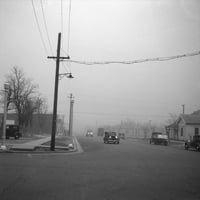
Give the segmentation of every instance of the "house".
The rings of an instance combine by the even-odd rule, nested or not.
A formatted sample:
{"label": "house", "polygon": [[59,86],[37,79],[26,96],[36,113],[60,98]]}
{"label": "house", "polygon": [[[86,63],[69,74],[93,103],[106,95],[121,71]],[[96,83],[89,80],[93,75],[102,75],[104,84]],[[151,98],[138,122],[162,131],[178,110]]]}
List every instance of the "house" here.
{"label": "house", "polygon": [[200,114],[181,114],[177,120],[172,124],[166,127],[166,129],[170,139],[180,140],[184,140],[193,139],[191,138],[195,135],[200,135]]}

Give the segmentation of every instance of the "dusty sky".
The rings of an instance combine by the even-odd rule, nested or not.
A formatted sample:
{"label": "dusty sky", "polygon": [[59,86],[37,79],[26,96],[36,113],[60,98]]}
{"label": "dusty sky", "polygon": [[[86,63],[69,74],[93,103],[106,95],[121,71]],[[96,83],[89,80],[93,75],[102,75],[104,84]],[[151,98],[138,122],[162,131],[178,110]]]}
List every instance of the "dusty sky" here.
{"label": "dusty sky", "polygon": [[[47,51],[46,52],[41,40],[35,17],[31,0],[0,0],[0,85],[2,90],[6,75],[14,65],[23,68],[27,77],[32,78],[34,83],[39,84],[40,92],[47,98],[49,106],[49,112],[52,112],[53,106],[55,66],[55,61],[46,58],[52,54],[47,36],[42,10],[43,9],[49,36],[54,56],[56,55],[58,33],[62,31],[62,48],[61,55],[66,56],[68,44],[68,33],[70,32],[69,40],[69,55],[73,60],[92,61],[125,61],[170,56],[193,52],[200,50],[200,0],[194,0],[71,0],[70,31],[68,30],[69,14],[69,0],[42,0],[42,7],[40,0],[33,0],[34,6],[41,31]],[[94,65],[90,66],[71,63],[60,64],[60,73],[71,72],[75,78],[71,80],[64,78],[59,81],[59,94],[58,113],[65,115],[66,123],[68,123],[69,107],[69,94],[73,93],[75,97],[74,112],[74,128],[78,129],[84,126],[99,126],[103,124],[113,124],[118,123],[122,120],[130,119],[139,122],[145,122],[149,121],[163,123],[169,118],[169,113],[180,114],[182,110],[182,104],[185,104],[185,112],[190,113],[200,108],[200,55],[163,62],[146,62],[138,64],[124,65],[120,64],[100,65]]]}

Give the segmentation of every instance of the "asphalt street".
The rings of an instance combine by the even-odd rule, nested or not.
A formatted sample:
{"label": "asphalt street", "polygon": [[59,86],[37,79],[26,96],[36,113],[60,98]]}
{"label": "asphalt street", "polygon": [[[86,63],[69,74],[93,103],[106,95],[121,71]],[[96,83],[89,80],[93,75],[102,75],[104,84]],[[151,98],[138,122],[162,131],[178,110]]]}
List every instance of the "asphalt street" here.
{"label": "asphalt street", "polygon": [[78,140],[84,151],[83,153],[67,154],[40,154],[0,153],[0,200],[28,200],[61,200],[65,199],[70,200],[143,200],[200,200],[199,182],[200,178],[200,153],[193,151],[185,151],[183,147],[179,144],[167,146],[149,144],[148,142],[130,139],[122,140],[119,145],[115,144],[104,144],[101,137],[87,137],[81,136]]}

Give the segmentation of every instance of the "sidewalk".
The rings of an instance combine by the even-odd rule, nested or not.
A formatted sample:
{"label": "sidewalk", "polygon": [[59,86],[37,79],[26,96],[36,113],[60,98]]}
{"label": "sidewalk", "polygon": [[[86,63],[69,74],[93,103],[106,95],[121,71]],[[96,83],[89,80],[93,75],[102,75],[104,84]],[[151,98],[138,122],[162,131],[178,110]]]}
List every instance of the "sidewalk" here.
{"label": "sidewalk", "polygon": [[42,144],[51,140],[51,137],[46,137],[41,139],[40,139],[25,143],[21,144],[15,144],[11,146],[10,150],[18,150],[31,151],[35,150],[36,147],[42,145]]}

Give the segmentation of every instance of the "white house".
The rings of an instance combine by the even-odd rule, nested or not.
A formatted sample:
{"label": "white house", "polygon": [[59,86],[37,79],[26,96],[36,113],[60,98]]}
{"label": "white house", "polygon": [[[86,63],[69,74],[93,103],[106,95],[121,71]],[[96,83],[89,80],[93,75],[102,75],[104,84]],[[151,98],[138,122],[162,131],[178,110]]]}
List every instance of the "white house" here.
{"label": "white house", "polygon": [[200,115],[194,114],[181,114],[177,120],[172,124],[166,127],[167,131],[168,134],[170,139],[183,140],[193,139],[191,138],[195,135],[200,135]]}

